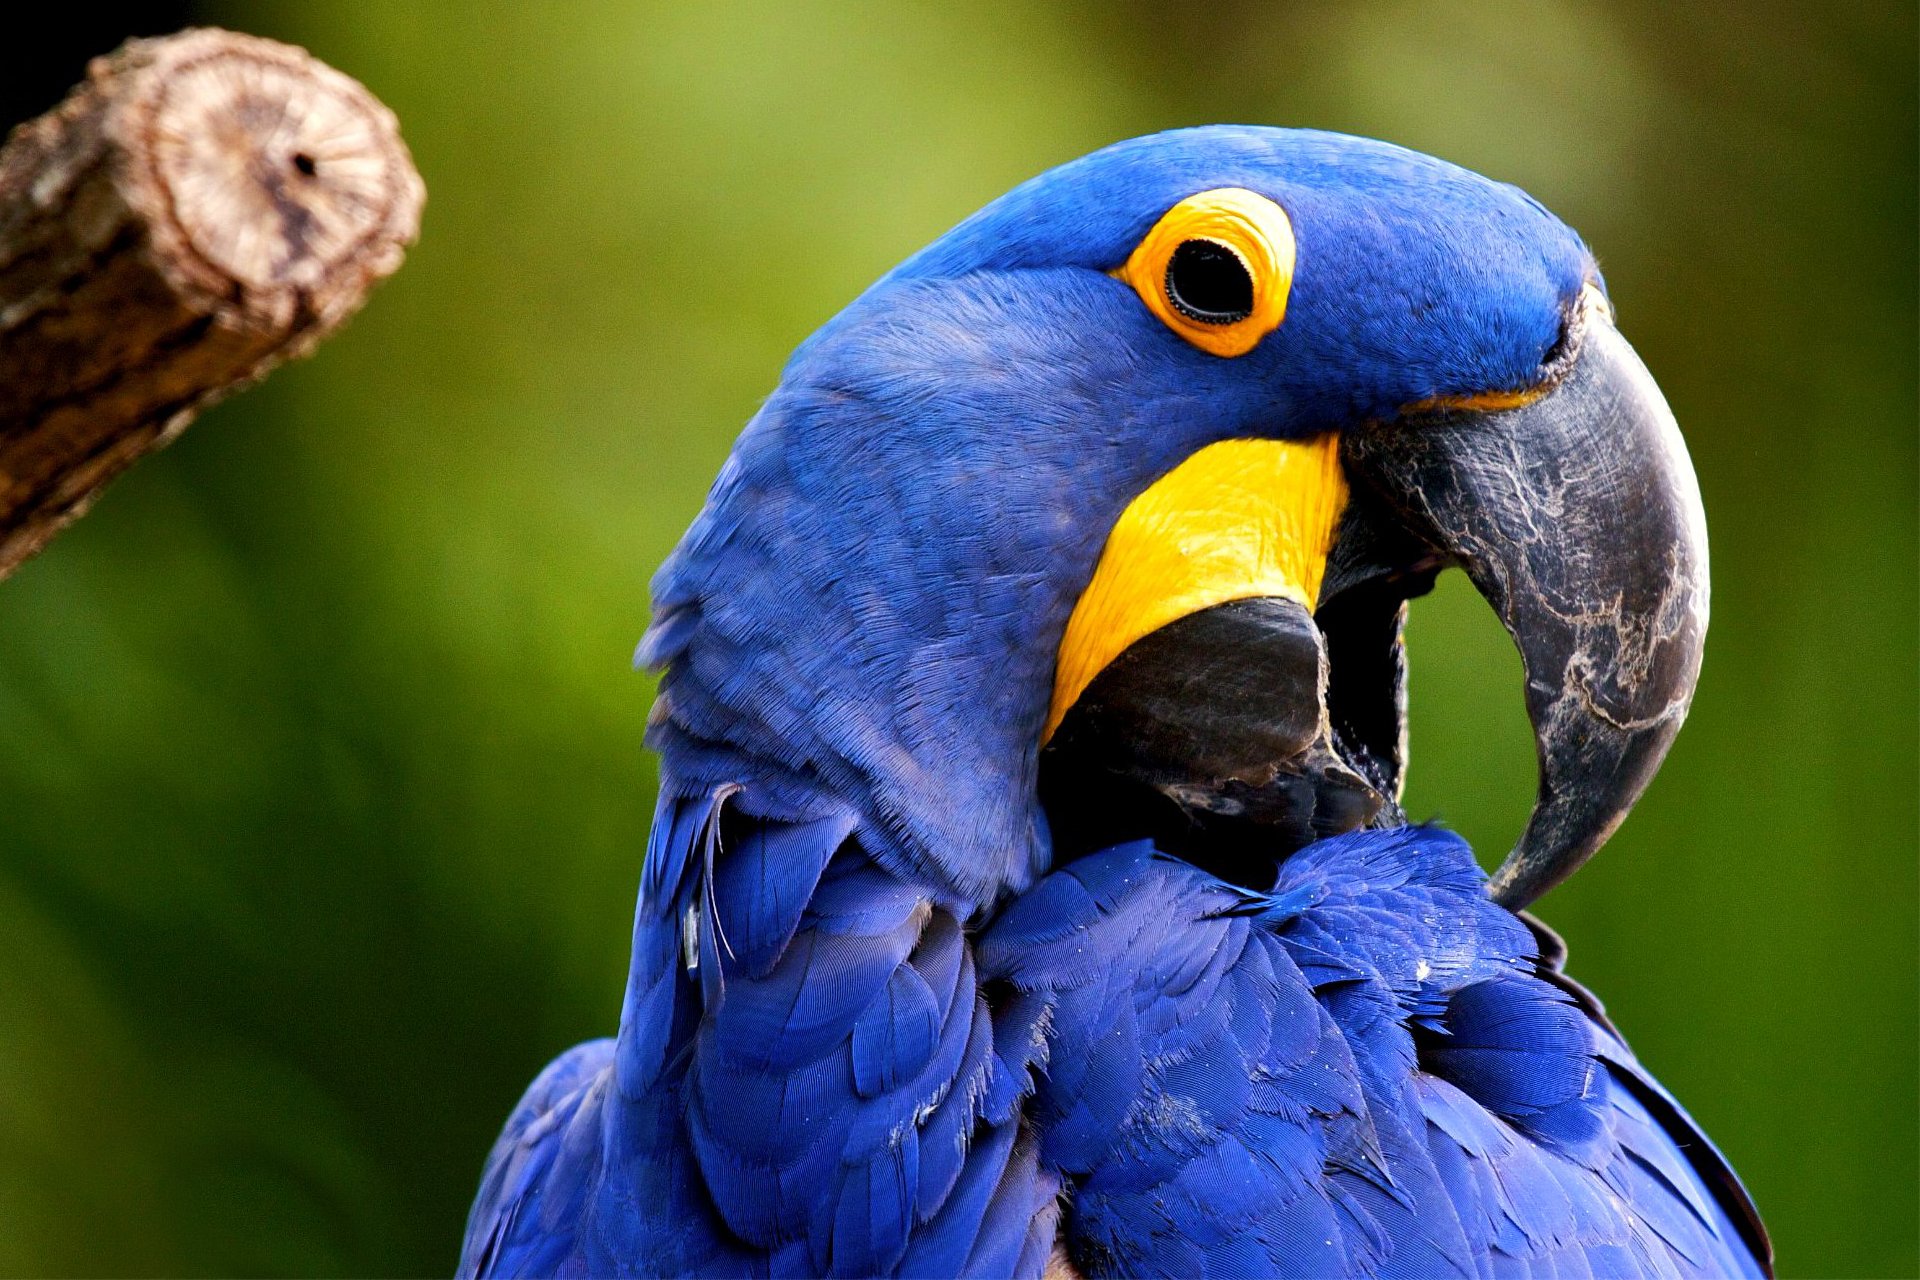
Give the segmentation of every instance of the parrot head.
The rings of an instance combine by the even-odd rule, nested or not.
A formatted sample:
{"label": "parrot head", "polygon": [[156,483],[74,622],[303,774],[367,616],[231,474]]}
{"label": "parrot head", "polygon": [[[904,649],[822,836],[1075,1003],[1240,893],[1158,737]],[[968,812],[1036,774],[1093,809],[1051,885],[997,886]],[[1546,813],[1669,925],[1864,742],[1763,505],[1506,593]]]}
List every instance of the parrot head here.
{"label": "parrot head", "polygon": [[1697,676],[1709,602],[1704,522],[1692,466],[1662,395],[1619,332],[1592,256],[1575,234],[1521,190],[1384,143],[1309,131],[1211,126],[1126,141],[1039,176],[991,204],[880,280],[801,346],[727,462],[701,516],[655,580],[655,620],[640,655],[666,669],[652,727],[670,786],[689,794],[726,785],[770,817],[849,805],[874,856],[981,903],[1073,853],[1139,836],[1256,887],[1292,848],[1352,827],[1396,821],[1406,755],[1405,606],[1449,566],[1464,569],[1509,630],[1523,660],[1541,777],[1529,825],[1493,881],[1501,901],[1522,906],[1565,877],[1605,841],[1651,779],[1685,715]]}

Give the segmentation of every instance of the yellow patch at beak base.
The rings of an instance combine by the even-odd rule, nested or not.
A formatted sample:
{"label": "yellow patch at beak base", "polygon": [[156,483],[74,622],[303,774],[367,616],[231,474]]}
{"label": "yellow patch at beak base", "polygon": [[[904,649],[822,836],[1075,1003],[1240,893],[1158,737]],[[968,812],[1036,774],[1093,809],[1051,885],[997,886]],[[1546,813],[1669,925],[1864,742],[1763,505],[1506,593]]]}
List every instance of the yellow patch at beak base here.
{"label": "yellow patch at beak base", "polygon": [[1201,449],[1146,490],[1125,509],[1112,530],[1092,578],[1069,619],[1059,650],[1052,701],[1041,740],[1044,745],[1091,681],[1134,642],[1181,617],[1234,600],[1271,596],[1293,599],[1311,612],[1316,606],[1327,558],[1348,496],[1336,436],[1326,435],[1308,441],[1228,440]]}

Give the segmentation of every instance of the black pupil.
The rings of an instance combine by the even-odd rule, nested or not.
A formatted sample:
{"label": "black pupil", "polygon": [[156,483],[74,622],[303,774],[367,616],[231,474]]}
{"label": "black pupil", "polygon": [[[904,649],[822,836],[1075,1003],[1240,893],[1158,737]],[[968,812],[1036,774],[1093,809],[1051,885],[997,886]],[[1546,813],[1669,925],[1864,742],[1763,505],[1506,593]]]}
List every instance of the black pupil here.
{"label": "black pupil", "polygon": [[1195,239],[1179,243],[1168,261],[1166,280],[1168,299],[1181,314],[1201,323],[1226,325],[1248,318],[1253,308],[1254,285],[1245,263],[1231,250],[1217,242]]}

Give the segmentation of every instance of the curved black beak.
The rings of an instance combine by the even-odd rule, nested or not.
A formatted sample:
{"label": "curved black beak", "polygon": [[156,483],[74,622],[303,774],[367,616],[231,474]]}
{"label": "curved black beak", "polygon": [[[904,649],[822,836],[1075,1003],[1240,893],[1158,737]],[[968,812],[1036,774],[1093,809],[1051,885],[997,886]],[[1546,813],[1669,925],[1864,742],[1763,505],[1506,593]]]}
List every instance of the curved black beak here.
{"label": "curved black beak", "polygon": [[1564,371],[1546,393],[1519,408],[1425,413],[1347,433],[1342,456],[1354,492],[1321,596],[1323,621],[1347,592],[1353,600],[1386,590],[1392,607],[1425,589],[1440,566],[1462,566],[1502,619],[1522,656],[1540,769],[1538,797],[1525,831],[1494,877],[1490,891],[1503,904],[1519,910],[1570,875],[1609,838],[1655,774],[1688,710],[1699,671],[1710,599],[1703,506],[1692,466],[1671,411],[1647,370],[1615,328],[1602,300],[1590,293],[1570,328]]}

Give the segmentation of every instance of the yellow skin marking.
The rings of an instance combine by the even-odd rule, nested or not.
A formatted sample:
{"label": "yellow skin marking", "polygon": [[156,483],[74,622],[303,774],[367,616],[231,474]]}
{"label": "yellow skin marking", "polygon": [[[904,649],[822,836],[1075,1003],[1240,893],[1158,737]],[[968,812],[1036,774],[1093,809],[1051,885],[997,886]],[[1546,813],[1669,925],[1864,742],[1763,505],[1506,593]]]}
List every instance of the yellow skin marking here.
{"label": "yellow skin marking", "polygon": [[[1347,492],[1334,436],[1303,442],[1234,439],[1202,448],[1129,504],[1112,530],[1091,582],[1077,603],[1063,636],[1043,745],[1093,678],[1135,641],[1180,617],[1231,600],[1280,595],[1313,609]],[[1200,191],[1169,208],[1113,275],[1133,287],[1150,311],[1180,337],[1213,356],[1242,356],[1283,322],[1295,264],[1296,244],[1290,218],[1274,201],[1242,187]],[[1179,245],[1201,239],[1228,249],[1245,267],[1254,289],[1249,315],[1225,325],[1196,320],[1176,307],[1167,294],[1167,266]]]}
{"label": "yellow skin marking", "polygon": [[1059,651],[1052,702],[1041,741],[1044,745],[1089,683],[1130,645],[1166,624],[1203,609],[1238,599],[1278,596],[1294,600],[1310,611],[1316,606],[1328,555],[1348,496],[1336,436],[1328,435],[1301,442],[1242,439],[1216,443],[1198,451],[1136,498],[1117,520],[1090,582],[1069,619]]}
{"label": "yellow skin marking", "polygon": [[[1152,312],[1175,333],[1202,350],[1224,358],[1245,354],[1283,321],[1295,263],[1296,244],[1289,215],[1270,199],[1243,188],[1219,188],[1187,197],[1168,210],[1112,275],[1133,287]],[[1166,295],[1167,267],[1175,248],[1188,240],[1204,240],[1225,247],[1240,259],[1254,285],[1251,314],[1230,324],[1213,324],[1193,319],[1177,309]]]}
{"label": "yellow skin marking", "polygon": [[[1553,380],[1549,379],[1519,390],[1493,391],[1459,396],[1430,398],[1404,406],[1402,413],[1445,411],[1498,411],[1523,407],[1536,401],[1553,388]],[[1588,282],[1583,287],[1576,306],[1579,316],[1575,323],[1584,323],[1590,315],[1609,323],[1613,322],[1613,310],[1610,302],[1595,283]]]}
{"label": "yellow skin marking", "polygon": [[1523,407],[1534,402],[1544,395],[1549,388],[1544,385],[1513,391],[1498,391],[1451,397],[1435,397],[1415,402],[1404,407],[1403,413],[1450,411],[1497,411]]}

